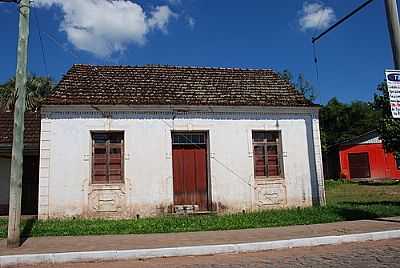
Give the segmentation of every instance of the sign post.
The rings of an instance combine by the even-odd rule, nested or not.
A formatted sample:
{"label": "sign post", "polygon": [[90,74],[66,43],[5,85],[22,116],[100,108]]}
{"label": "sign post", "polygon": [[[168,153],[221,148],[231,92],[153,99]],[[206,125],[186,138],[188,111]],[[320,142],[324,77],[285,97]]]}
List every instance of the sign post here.
{"label": "sign post", "polygon": [[389,96],[391,109],[392,114],[393,118],[400,118],[400,70],[386,70],[386,78]]}

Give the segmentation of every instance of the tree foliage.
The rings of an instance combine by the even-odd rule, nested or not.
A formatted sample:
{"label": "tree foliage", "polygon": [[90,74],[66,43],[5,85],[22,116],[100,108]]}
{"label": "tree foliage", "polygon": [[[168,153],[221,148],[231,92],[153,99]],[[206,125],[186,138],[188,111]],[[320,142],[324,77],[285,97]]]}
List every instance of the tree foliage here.
{"label": "tree foliage", "polygon": [[[26,110],[33,111],[37,111],[46,97],[49,95],[53,88],[53,82],[50,78],[46,77],[34,76],[28,76],[27,84],[26,99]],[[15,76],[0,86],[0,110],[5,111],[12,111],[16,100],[15,85]]]}
{"label": "tree foliage", "polygon": [[377,129],[381,139],[385,148],[388,152],[393,152],[400,156],[400,119],[396,119],[392,117],[388,90],[387,85],[385,82],[378,85],[377,92],[374,97],[374,107],[377,111],[381,111],[381,117],[378,123]]}
{"label": "tree foliage", "polygon": [[380,115],[380,111],[375,109],[371,103],[360,101],[355,101],[348,104],[343,103],[334,98],[332,98],[326,105],[321,108],[320,113],[320,119],[321,135],[323,150],[326,151],[329,146],[336,144],[355,137],[377,128]]}
{"label": "tree foliage", "polygon": [[292,74],[289,70],[285,70],[280,73],[279,74],[282,79],[286,80],[292,85],[309,100],[311,101],[315,101],[317,97],[315,89],[309,81],[305,79],[304,75],[300,73],[297,78],[297,80],[295,80]]}
{"label": "tree foliage", "polygon": [[[329,147],[336,144],[352,138],[356,137],[369,131],[374,130],[378,127],[378,123],[381,113],[380,109],[375,108],[372,103],[360,101],[355,101],[348,104],[340,102],[337,98],[333,98],[325,105],[321,106],[320,115],[321,139],[323,151],[327,151]],[[310,101],[315,101],[316,97],[315,89],[310,82],[305,79],[303,74],[299,74],[296,81],[293,77],[292,72],[285,70],[279,74],[281,78],[286,80],[290,83]]]}

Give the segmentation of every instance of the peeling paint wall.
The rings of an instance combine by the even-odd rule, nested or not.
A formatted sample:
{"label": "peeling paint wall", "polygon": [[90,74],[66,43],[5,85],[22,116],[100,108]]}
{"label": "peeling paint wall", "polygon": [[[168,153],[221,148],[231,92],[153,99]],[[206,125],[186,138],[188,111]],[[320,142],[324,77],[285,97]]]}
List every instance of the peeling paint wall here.
{"label": "peeling paint wall", "polygon": [[[218,113],[214,112],[190,112],[178,114],[174,112],[141,112],[133,111],[101,113],[97,111],[70,111],[58,112],[47,110],[42,115],[41,152],[39,203],[39,218],[46,218],[80,216],[87,217],[121,217],[152,216],[171,212],[173,204],[172,152],[171,130],[196,131],[207,131],[209,135],[209,194],[212,204],[212,208],[221,212],[229,212],[280,207],[311,206],[314,197],[321,194],[312,192],[321,188],[318,184],[321,180],[318,161],[322,161],[319,155],[315,155],[316,142],[313,128],[317,123],[310,120],[311,111],[297,113],[273,112],[275,113],[241,112]],[[91,131],[109,131],[124,131],[124,165],[125,183],[120,185],[111,185],[99,186],[91,185]],[[255,181],[253,163],[252,130],[280,130],[282,138],[283,160],[285,178],[265,181]]]}

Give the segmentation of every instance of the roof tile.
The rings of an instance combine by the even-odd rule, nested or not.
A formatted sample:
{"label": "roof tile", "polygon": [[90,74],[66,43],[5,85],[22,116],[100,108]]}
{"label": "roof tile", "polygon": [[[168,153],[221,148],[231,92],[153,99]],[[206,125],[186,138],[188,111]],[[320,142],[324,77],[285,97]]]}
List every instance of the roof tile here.
{"label": "roof tile", "polygon": [[73,65],[57,86],[55,91],[49,96],[46,103],[48,105],[178,105],[247,106],[282,106],[297,107],[314,106],[289,83],[279,77],[277,73],[269,69],[241,69],[167,66],[154,65],[138,66],[109,66]]}
{"label": "roof tile", "polygon": [[[26,112],[24,122],[24,144],[40,144],[40,113],[36,112]],[[0,144],[12,144],[13,140],[13,132],[14,112],[0,112]]]}

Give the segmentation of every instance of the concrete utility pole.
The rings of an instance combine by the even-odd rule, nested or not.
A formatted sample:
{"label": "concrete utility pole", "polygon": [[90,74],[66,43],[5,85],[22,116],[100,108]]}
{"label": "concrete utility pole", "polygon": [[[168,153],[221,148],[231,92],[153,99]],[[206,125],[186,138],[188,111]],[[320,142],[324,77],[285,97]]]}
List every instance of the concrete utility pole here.
{"label": "concrete utility pole", "polygon": [[16,101],[14,109],[14,118],[13,141],[11,166],[10,187],[9,213],[8,226],[8,232],[7,247],[20,247],[20,232],[21,210],[22,186],[23,165],[24,129],[24,122],[25,102],[26,92],[27,70],[27,54],[29,31],[29,22],[30,0],[21,0],[19,3],[20,18],[19,16],[19,37],[17,53],[17,59],[16,80],[15,87]]}
{"label": "concrete utility pole", "polygon": [[386,11],[387,15],[388,28],[390,35],[392,49],[395,69],[399,70],[400,68],[400,29],[398,13],[397,5],[396,0],[385,0]]}

